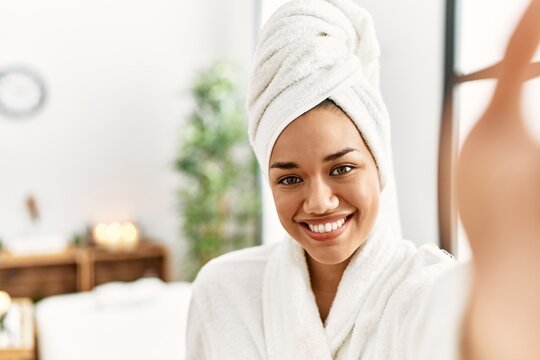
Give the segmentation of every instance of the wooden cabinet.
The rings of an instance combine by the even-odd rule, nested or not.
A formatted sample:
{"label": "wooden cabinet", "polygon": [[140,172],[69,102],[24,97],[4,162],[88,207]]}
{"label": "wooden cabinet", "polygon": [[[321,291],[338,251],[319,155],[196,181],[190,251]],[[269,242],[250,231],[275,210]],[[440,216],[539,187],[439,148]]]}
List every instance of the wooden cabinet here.
{"label": "wooden cabinet", "polygon": [[94,286],[113,281],[132,281],[145,276],[155,276],[170,282],[169,255],[166,247],[160,244],[151,242],[142,242],[135,250],[128,252],[111,252],[93,247],[71,248],[57,254],[25,256],[15,256],[5,253],[0,253],[0,290],[7,291],[12,297],[26,297],[37,299],[53,295],[91,290]]}

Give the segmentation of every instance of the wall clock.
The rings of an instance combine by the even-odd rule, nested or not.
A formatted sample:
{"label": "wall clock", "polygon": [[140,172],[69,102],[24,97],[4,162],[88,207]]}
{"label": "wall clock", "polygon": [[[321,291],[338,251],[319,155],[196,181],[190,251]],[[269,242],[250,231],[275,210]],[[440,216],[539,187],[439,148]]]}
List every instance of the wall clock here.
{"label": "wall clock", "polygon": [[25,118],[33,115],[43,108],[47,96],[45,83],[39,74],[29,68],[21,67],[14,67],[12,68],[0,69],[0,114],[12,118]]}

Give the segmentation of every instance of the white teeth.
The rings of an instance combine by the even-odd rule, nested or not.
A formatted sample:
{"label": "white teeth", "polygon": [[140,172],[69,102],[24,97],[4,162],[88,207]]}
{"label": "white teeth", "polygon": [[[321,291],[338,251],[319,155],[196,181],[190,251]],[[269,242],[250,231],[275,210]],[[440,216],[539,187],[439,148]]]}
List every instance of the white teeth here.
{"label": "white teeth", "polygon": [[314,225],[312,224],[308,224],[309,229],[314,232],[317,233],[326,233],[337,230],[338,229],[344,225],[345,221],[345,219],[341,219],[337,221],[330,223]]}

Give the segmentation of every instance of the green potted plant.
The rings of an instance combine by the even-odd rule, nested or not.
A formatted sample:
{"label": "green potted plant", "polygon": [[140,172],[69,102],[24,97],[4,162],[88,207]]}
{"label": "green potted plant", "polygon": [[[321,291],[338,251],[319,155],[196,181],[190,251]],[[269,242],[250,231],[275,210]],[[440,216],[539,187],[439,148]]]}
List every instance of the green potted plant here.
{"label": "green potted plant", "polygon": [[244,108],[242,104],[241,95],[231,66],[224,62],[219,62],[197,76],[191,92],[195,100],[195,108],[189,119],[184,131],[180,152],[176,162],[176,167],[182,176],[182,186],[179,193],[180,205],[183,223],[182,232],[189,245],[190,262],[187,277],[192,280],[200,268],[209,260],[226,252],[260,243],[260,198],[257,175],[257,162],[249,146]]}

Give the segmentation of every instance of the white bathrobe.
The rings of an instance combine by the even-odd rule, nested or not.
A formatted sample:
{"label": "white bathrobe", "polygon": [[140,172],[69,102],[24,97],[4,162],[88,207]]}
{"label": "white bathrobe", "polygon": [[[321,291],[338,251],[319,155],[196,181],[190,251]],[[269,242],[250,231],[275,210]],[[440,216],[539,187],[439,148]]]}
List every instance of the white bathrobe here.
{"label": "white bathrobe", "polygon": [[426,245],[417,250],[411,242],[396,239],[389,227],[379,223],[361,249],[354,255],[343,276],[329,314],[324,324],[320,318],[310,284],[304,251],[293,239],[287,239],[277,244],[251,248],[227,254],[212,261],[202,269],[194,283],[188,326],[187,347],[187,359],[253,360],[258,359],[278,360],[363,359],[387,360],[391,359],[432,360],[457,359],[460,320],[466,298],[468,271],[466,267],[457,265],[449,255],[432,245]]}

